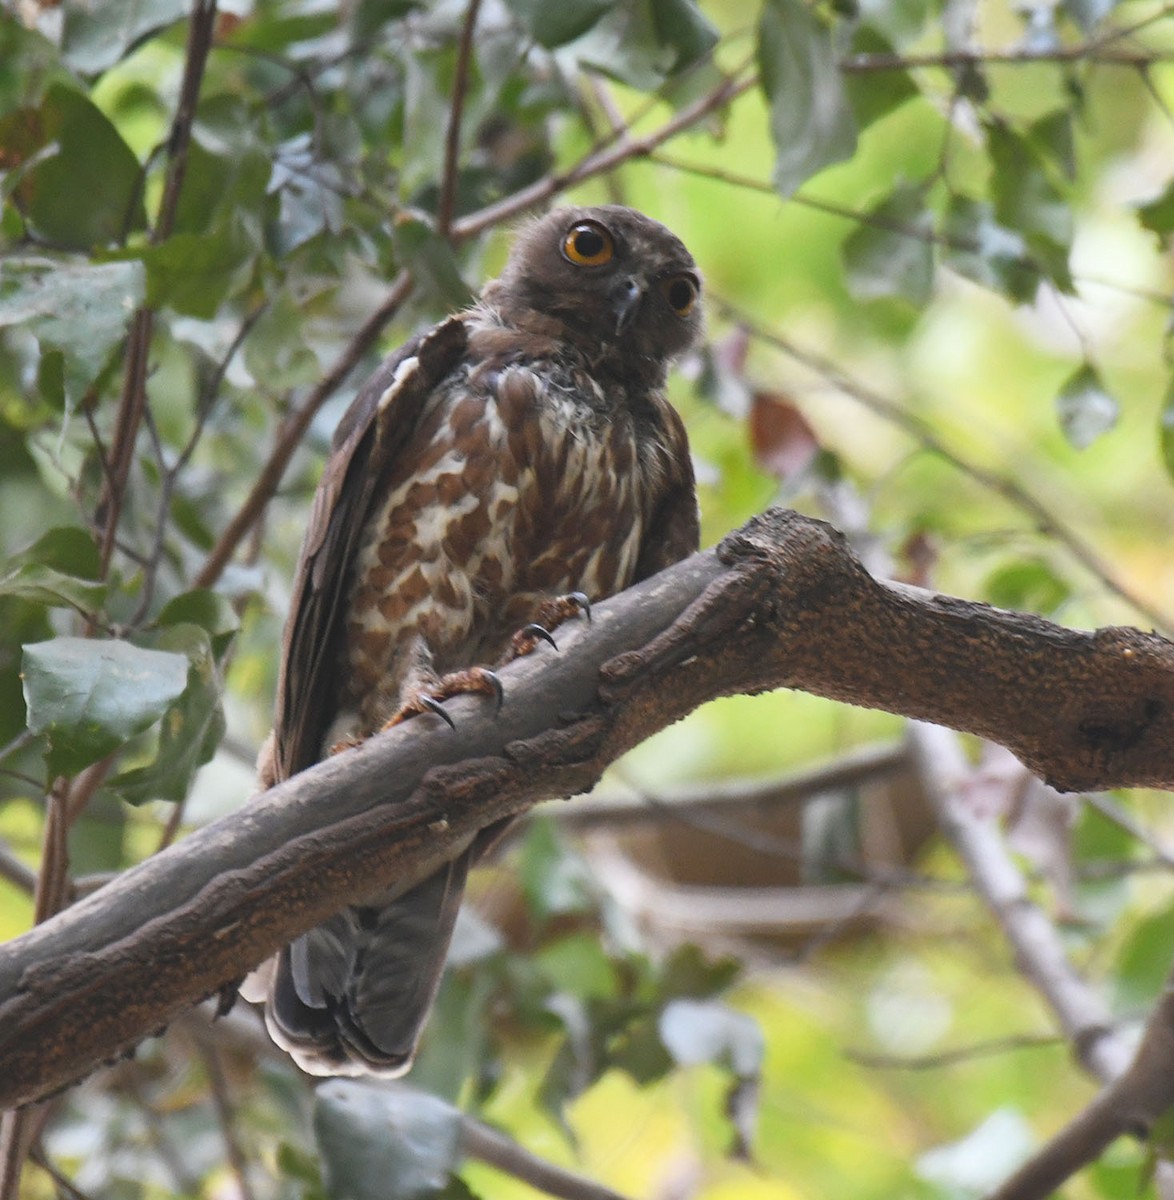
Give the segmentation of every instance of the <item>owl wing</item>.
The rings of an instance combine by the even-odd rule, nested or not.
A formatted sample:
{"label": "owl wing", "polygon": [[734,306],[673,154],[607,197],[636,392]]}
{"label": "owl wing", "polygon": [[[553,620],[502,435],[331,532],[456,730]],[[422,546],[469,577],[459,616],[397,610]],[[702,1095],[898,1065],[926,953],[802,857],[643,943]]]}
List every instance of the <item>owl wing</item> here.
{"label": "owl wing", "polygon": [[413,339],[389,357],[365,383],[339,424],[313,503],[298,565],[283,643],[282,663],[274,714],[275,777],[283,780],[320,759],[322,740],[333,716],[339,690],[337,674],[345,621],[340,613],[346,602],[354,561],[379,483],[415,426],[429,396],[458,363],[468,344],[464,320],[452,317]]}
{"label": "owl wing", "polygon": [[662,488],[645,529],[632,583],[646,578],[694,553],[699,547],[699,516],[694,475],[685,426],[675,410],[666,401],[660,409],[664,474]]}

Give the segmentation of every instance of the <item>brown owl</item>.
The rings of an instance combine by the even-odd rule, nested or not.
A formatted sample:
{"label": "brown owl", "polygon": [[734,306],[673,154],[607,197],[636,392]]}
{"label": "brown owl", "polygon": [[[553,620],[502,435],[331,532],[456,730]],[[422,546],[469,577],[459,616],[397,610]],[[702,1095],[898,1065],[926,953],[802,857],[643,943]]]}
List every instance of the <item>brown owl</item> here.
{"label": "brown owl", "polygon": [[[501,692],[490,665],[520,653],[575,609],[618,592],[697,549],[697,504],[685,429],[664,393],[668,365],[699,336],[701,278],[686,247],[667,228],[629,208],[560,208],[521,230],[503,273],[472,307],[415,338],[390,357],[364,386],[340,424],[312,508],[288,617],[272,741],[260,771],[264,787],[287,778],[331,752],[416,713],[443,713],[442,700],[463,691]],[[272,1035],[310,1074],[401,1074],[408,1069],[440,979],[468,868],[488,839],[483,834],[438,873],[399,897],[376,895],[343,911],[282,950],[271,977],[265,1016]]]}

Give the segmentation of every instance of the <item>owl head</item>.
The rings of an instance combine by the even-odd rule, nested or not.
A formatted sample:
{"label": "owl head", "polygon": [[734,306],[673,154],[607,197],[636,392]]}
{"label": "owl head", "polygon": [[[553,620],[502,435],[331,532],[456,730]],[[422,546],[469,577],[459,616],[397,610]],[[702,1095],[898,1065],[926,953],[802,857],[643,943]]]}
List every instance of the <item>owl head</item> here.
{"label": "owl head", "polygon": [[521,229],[501,277],[487,286],[483,298],[508,321],[535,327],[536,320],[582,350],[598,369],[663,377],[667,362],[691,346],[701,330],[701,275],[684,244],[663,225],[628,207],[608,205],[592,207],[560,207]]}

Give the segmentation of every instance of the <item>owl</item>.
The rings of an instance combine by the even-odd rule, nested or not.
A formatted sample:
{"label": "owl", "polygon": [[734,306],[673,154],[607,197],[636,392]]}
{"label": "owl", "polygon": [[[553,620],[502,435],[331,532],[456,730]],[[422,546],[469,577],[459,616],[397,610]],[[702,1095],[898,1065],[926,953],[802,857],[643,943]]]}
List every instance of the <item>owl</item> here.
{"label": "owl", "polygon": [[[408,342],[377,369],[340,422],[311,510],[286,625],[274,728],[259,770],[267,787],[406,717],[447,720],[443,700],[462,692],[484,692],[508,704],[492,667],[530,649],[558,623],[690,554],[699,545],[697,501],[685,428],[665,394],[667,368],[699,337],[701,277],[685,245],[665,227],[629,207],[560,207],[520,230],[503,272],[472,306]],[[282,950],[270,972],[265,1014],[270,1035],[311,1075],[398,1075],[408,1070],[437,989],[469,868],[491,838],[485,830],[436,873],[402,895],[389,888],[347,908]]]}

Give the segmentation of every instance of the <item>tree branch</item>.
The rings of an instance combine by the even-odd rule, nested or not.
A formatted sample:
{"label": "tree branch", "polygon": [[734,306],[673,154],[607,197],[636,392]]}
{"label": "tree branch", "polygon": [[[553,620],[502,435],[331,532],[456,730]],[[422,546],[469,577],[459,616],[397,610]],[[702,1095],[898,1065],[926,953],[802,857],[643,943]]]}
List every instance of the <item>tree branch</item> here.
{"label": "tree branch", "polygon": [[831,526],[784,510],[771,510],[722,542],[597,607],[591,624],[569,632],[562,653],[540,650],[502,670],[507,702],[497,716],[475,696],[450,702],[457,732],[424,715],[302,773],[142,864],[0,950],[0,1106],[29,1102],[117,1055],[339,908],[396,883],[404,891],[466,846],[477,830],[545,799],[586,791],[616,757],[706,701],[721,695],[787,687],[943,723],[1001,742],[1056,785],[1075,789],[1174,784],[1174,642],[1129,628],[1071,631],[1038,618],[873,580]]}

